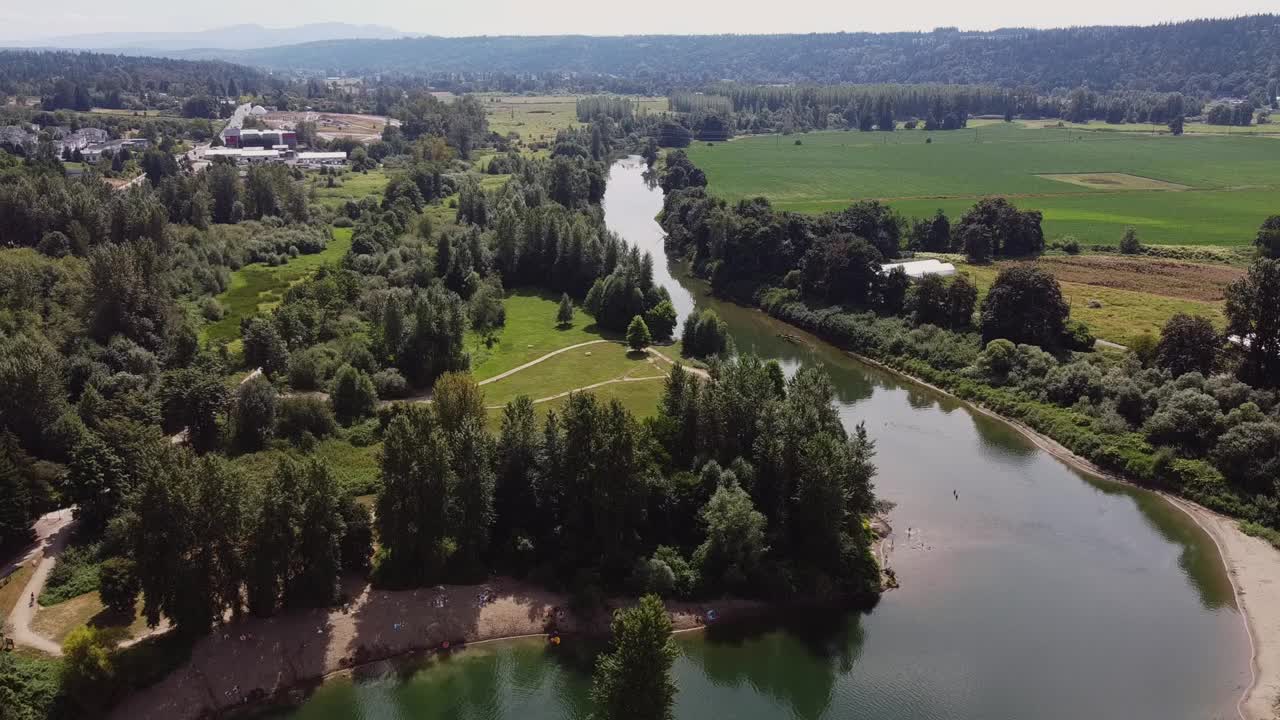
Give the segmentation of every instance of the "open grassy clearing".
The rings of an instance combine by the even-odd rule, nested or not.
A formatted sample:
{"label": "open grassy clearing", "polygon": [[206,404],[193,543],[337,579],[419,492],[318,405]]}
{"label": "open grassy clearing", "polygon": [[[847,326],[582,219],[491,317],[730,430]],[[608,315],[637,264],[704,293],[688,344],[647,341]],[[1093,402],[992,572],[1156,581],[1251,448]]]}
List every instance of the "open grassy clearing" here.
{"label": "open grassy clearing", "polygon": [[[665,386],[662,378],[633,382],[613,383],[589,390],[602,404],[616,399],[630,412],[639,419],[655,415]],[[540,423],[551,410],[561,410],[568,401],[567,396],[562,398],[536,404],[535,409]],[[501,407],[487,409],[488,426],[491,431],[496,433],[500,431],[503,412]]]}
{"label": "open grassy clearing", "polygon": [[[477,94],[489,115],[489,129],[502,135],[515,132],[527,143],[554,141],[557,131],[577,125],[576,103],[579,96],[569,95],[539,96],[517,96],[498,94]],[[639,112],[661,113],[668,110],[668,100],[664,97],[636,97]]]}
{"label": "open grassy clearing", "polygon": [[1188,186],[1122,173],[1109,172],[1105,173],[1086,173],[1044,174],[1039,177],[1093,189],[1106,191],[1117,190],[1187,190]]}
{"label": "open grassy clearing", "polygon": [[666,370],[646,353],[630,351],[620,343],[598,343],[565,352],[483,387],[486,406],[503,405],[522,394],[537,399],[548,397],[565,391],[619,378],[637,378],[664,374]]}
{"label": "open grassy clearing", "polygon": [[97,627],[118,627],[124,629],[126,639],[143,636],[149,629],[141,612],[142,604],[140,599],[132,617],[121,617],[108,610],[102,602],[97,591],[84,594],[49,607],[40,607],[32,620],[31,627],[38,634],[61,644],[72,631],[80,627],[91,624]]}
{"label": "open grassy clearing", "polygon": [[[1126,345],[1145,333],[1158,335],[1165,322],[1178,312],[1208,317],[1218,327],[1224,326],[1223,302],[1164,295],[1153,292],[1068,281],[1065,277],[1084,278],[1088,272],[1096,281],[1131,287],[1137,282],[1136,278],[1121,280],[1119,272],[1098,269],[1084,270],[1060,266],[1048,257],[1035,262],[1059,277],[1062,291],[1070,305],[1072,318],[1085,322],[1097,338]],[[981,266],[958,262],[958,271],[968,274],[978,287],[980,299],[985,296],[1001,267],[1009,263]],[[1159,283],[1159,275],[1151,275],[1150,283]],[[1101,306],[1090,307],[1091,302]],[[1137,271],[1129,275],[1142,275]]]}
{"label": "open grassy clearing", "polygon": [[320,203],[326,207],[339,208],[349,200],[357,202],[368,196],[380,196],[390,177],[384,170],[379,169],[365,172],[346,172],[337,179],[338,187],[327,187],[328,177],[315,173],[308,173],[307,181]]}
{"label": "open grassy clearing", "polygon": [[334,228],[332,239],[322,252],[291,259],[288,263],[274,267],[260,263],[248,264],[232,274],[228,289],[217,297],[227,313],[222,319],[203,328],[202,339],[217,342],[225,341],[238,346],[241,319],[266,311],[279,304],[285,291],[293,284],[302,280],[322,266],[340,262],[351,246],[353,229],[349,228]]}
{"label": "open grassy clearing", "polygon": [[344,438],[334,437],[319,442],[307,453],[294,448],[273,448],[233,457],[231,461],[255,485],[263,482],[274,473],[279,461],[286,456],[296,459],[314,458],[331,470],[341,486],[348,491],[364,494],[372,492],[379,486],[379,456],[381,449],[380,441],[360,448]]}
{"label": "open grassy clearing", "polygon": [[557,349],[602,338],[618,339],[614,334],[602,334],[591,315],[581,308],[575,308],[574,322],[567,327],[558,327],[555,320],[560,296],[553,293],[530,289],[520,289],[509,292],[504,304],[506,311],[506,324],[497,335],[497,342],[487,348],[478,335],[468,332],[465,345],[471,354],[471,370],[476,380],[484,380],[522,365]]}
{"label": "open grassy clearing", "polygon": [[[908,131],[889,133],[825,132],[796,135],[740,138],[728,143],[693,145],[689,151],[693,161],[707,172],[711,190],[729,199],[765,195],[779,208],[805,212],[838,211],[857,199],[882,198],[908,216],[928,215],[938,208],[956,216],[984,195],[1008,195],[1021,207],[1044,211],[1046,234],[1051,238],[1070,233],[1088,244],[1115,244],[1128,224],[1136,226],[1145,243],[1190,245],[1247,245],[1262,220],[1274,211],[1280,180],[1280,144],[1269,138],[1234,136],[1175,137],[1032,130],[1001,124],[947,132]],[[1181,192],[1076,185],[1046,176],[1114,173],[1192,188]]]}

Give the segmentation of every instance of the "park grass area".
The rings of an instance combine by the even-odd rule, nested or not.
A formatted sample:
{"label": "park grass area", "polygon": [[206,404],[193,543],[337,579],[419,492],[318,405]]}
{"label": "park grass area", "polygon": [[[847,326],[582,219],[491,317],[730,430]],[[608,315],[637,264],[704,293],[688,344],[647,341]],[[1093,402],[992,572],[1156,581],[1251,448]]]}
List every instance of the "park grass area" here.
{"label": "park grass area", "polygon": [[574,321],[567,327],[557,326],[556,321],[560,295],[533,289],[518,289],[509,292],[504,304],[506,311],[506,322],[491,346],[486,346],[478,334],[468,331],[466,338],[466,346],[471,355],[471,371],[476,380],[484,380],[517,367],[563,347],[605,338],[619,340],[618,334],[602,333],[591,315],[581,308],[575,308]]}
{"label": "park grass area", "polygon": [[77,628],[89,625],[102,628],[113,627],[122,628],[126,639],[139,637],[149,631],[141,610],[141,599],[132,617],[120,617],[105,607],[97,591],[77,596],[52,606],[41,606],[32,619],[31,626],[34,632],[59,644],[63,643],[68,635]]}
{"label": "park grass area", "polygon": [[[1035,263],[1059,277],[1061,289],[1071,308],[1071,318],[1085,322],[1097,338],[1127,346],[1136,338],[1147,333],[1158,336],[1166,321],[1177,312],[1205,316],[1221,329],[1225,323],[1222,301],[1209,299],[1214,291],[1207,277],[1204,288],[1175,296],[1161,293],[1177,292],[1178,284],[1166,273],[1167,286],[1159,292],[1155,291],[1161,282],[1161,275],[1153,272],[1142,281],[1143,273],[1135,267],[1128,278],[1122,280],[1118,270],[1072,268],[1056,262],[1059,258],[1042,258]],[[1024,261],[1011,261],[988,265],[975,265],[959,262],[956,267],[975,281],[981,299],[985,296],[1001,267]]]}
{"label": "park grass area", "polygon": [[[858,199],[883,199],[907,216],[926,216],[939,208],[956,217],[984,195],[1006,195],[1021,208],[1042,210],[1048,238],[1070,234],[1087,244],[1116,244],[1128,225],[1133,225],[1147,244],[1210,245],[1242,245],[1250,242],[1259,224],[1275,210],[1275,197],[1280,185],[1280,144],[1271,138],[1217,135],[1182,137],[1037,129],[1001,123],[945,132],[904,131],[889,133],[831,131],[789,136],[742,137],[726,143],[692,145],[688,151],[693,161],[707,173],[710,190],[730,200],[765,195],[780,209],[811,213],[842,209]],[[1118,174],[1191,189],[1180,191],[1073,185],[1047,176]]]}
{"label": "park grass area", "polygon": [[233,353],[238,351],[241,319],[269,310],[281,302],[285,291],[292,285],[305,279],[322,266],[340,262],[351,246],[353,229],[349,228],[334,228],[332,239],[322,252],[297,257],[282,265],[274,267],[261,263],[247,265],[232,273],[228,289],[216,298],[227,312],[222,319],[203,328],[201,340],[231,343]]}
{"label": "park grass area", "polygon": [[338,185],[334,187],[327,187],[329,177],[316,173],[308,174],[308,181],[314,190],[316,198],[324,206],[335,209],[340,208],[348,201],[358,202],[368,196],[380,196],[385,188],[390,176],[383,170],[377,169],[361,172],[348,171],[337,178]]}
{"label": "park grass area", "polygon": [[486,407],[504,405],[520,395],[526,395],[534,399],[548,398],[557,394],[611,380],[663,375],[666,371],[646,353],[631,351],[620,343],[609,342],[590,345],[561,353],[530,367],[495,382],[483,386]]}
{"label": "park grass area", "polygon": [[256,452],[236,456],[231,459],[232,465],[241,470],[253,485],[259,485],[273,475],[280,460],[287,457],[297,460],[312,459],[318,460],[330,470],[345,491],[363,495],[374,492],[380,485],[380,462],[381,442],[376,442],[362,447],[352,444],[348,439],[333,437],[319,442],[308,451],[304,452],[296,448],[282,445]]}
{"label": "park grass area", "polygon": [[34,558],[17,567],[13,573],[0,580],[0,626],[2,626],[5,618],[13,609],[20,600],[26,585],[35,569]]}
{"label": "park grass area", "polygon": [[[615,383],[605,385],[586,392],[595,396],[600,403],[607,403],[617,399],[631,414],[640,419],[656,415],[658,407],[665,385],[664,380],[656,378],[642,381]],[[540,424],[551,410],[561,411],[568,401],[568,396],[552,400],[534,405]],[[487,408],[487,423],[490,430],[495,433],[499,433],[504,410],[503,406]]]}

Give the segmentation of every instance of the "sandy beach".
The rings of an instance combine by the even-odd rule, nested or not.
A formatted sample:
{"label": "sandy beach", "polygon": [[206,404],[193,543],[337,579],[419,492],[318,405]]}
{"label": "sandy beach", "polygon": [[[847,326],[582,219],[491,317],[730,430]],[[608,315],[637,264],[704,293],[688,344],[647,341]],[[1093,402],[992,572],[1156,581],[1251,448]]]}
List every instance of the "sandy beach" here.
{"label": "sandy beach", "polygon": [[[353,600],[344,607],[285,613],[271,618],[246,618],[222,625],[196,643],[190,660],[155,685],[131,695],[109,715],[120,720],[179,720],[196,718],[248,704],[358,668],[379,672],[377,661],[440,648],[446,640],[455,649],[467,643],[543,635],[552,619],[562,632],[594,632],[607,628],[608,613],[600,613],[586,626],[559,608],[567,608],[568,597],[502,577],[485,584],[399,591],[374,590],[361,579],[351,578],[344,588]],[[759,603],[744,601],[718,601],[703,604],[673,603],[667,604],[677,631],[701,628],[702,607],[713,606],[723,618],[760,614],[765,608]],[[619,600],[610,602],[612,608],[623,603]]]}

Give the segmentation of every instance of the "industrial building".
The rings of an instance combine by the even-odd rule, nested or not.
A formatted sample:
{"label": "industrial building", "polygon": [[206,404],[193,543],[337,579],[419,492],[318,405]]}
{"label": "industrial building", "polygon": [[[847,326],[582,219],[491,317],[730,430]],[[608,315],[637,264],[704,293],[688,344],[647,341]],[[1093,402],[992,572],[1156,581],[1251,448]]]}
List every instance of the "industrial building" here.
{"label": "industrial building", "polygon": [[222,137],[227,148],[285,148],[292,150],[297,148],[297,136],[294,130],[277,130],[245,129],[238,127],[228,127],[223,132]]}
{"label": "industrial building", "polygon": [[83,161],[90,164],[95,164],[101,160],[104,154],[114,155],[122,150],[127,149],[131,152],[141,152],[147,149],[150,144],[146,138],[131,138],[111,141],[87,146],[81,152]]}
{"label": "industrial building", "polygon": [[204,151],[202,159],[211,160],[218,158],[229,158],[241,165],[257,164],[273,162],[294,164],[304,167],[316,167],[342,165],[347,161],[347,152],[306,152],[296,153],[284,148],[236,148],[224,147],[222,148],[210,148]]}

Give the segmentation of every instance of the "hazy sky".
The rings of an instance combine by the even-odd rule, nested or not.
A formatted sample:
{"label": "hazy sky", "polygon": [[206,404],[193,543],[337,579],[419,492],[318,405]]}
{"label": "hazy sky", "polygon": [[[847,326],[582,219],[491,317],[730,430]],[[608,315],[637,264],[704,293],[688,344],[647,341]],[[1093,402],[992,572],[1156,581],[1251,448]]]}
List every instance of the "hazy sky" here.
{"label": "hazy sky", "polygon": [[0,1],[0,37],[31,38],[104,31],[195,31],[244,22],[277,27],[331,21],[388,25],[404,32],[452,36],[486,34],[544,34],[731,33],[919,30],[942,26],[981,29],[1016,26],[1050,27],[1103,24],[1147,24],[1206,16],[1222,17],[1280,11],[1276,0],[1219,0],[1210,4],[1199,0],[1073,0],[1069,3],[1038,0],[915,0],[858,3],[845,0],[726,1],[646,0],[637,3],[593,0],[480,0],[474,3],[451,0],[308,0],[293,3],[276,0],[219,0],[209,3],[162,0],[57,0],[53,2]]}

